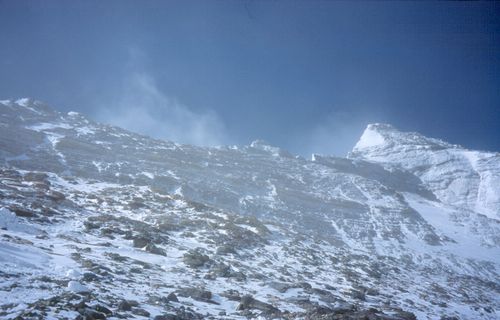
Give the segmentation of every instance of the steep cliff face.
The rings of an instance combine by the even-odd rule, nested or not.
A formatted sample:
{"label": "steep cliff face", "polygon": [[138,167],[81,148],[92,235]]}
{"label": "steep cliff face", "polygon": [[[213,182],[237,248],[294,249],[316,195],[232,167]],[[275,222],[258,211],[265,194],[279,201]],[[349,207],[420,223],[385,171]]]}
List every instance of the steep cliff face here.
{"label": "steep cliff face", "polygon": [[382,319],[412,319],[407,310],[422,318],[448,316],[492,318],[498,317],[500,249],[500,161],[499,154],[471,151],[414,133],[402,133],[388,125],[370,124],[347,159],[315,155],[310,162],[259,140],[249,146],[205,148],[152,139],[115,127],[95,123],[74,112],[62,114],[35,100],[0,101],[0,233],[0,302],[0,316],[8,317],[38,315],[73,318],[94,312],[104,316],[197,318],[210,315],[216,318],[275,317],[287,318],[356,317],[370,316]]}

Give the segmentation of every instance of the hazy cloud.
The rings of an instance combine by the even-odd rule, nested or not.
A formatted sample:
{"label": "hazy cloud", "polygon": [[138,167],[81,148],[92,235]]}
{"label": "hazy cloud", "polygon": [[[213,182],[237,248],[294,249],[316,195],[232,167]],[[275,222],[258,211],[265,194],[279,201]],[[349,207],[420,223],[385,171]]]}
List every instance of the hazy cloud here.
{"label": "hazy cloud", "polygon": [[304,156],[309,157],[312,153],[327,155],[344,156],[352,149],[359,139],[367,125],[371,121],[348,115],[339,113],[333,113],[322,122],[298,139],[298,145]]}
{"label": "hazy cloud", "polygon": [[100,121],[118,126],[136,132],[156,138],[170,140],[175,142],[206,146],[211,146],[229,143],[224,124],[213,110],[205,110],[201,112],[196,112],[160,91],[153,77],[145,73],[132,73],[123,83],[120,93],[114,97],[114,101],[103,104],[96,117]]}

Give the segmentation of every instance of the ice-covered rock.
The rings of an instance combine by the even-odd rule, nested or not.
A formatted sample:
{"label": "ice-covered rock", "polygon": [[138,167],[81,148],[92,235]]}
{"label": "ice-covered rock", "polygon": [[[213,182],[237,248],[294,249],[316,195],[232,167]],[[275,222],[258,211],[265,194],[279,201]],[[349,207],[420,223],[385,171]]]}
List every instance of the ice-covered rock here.
{"label": "ice-covered rock", "polygon": [[66,273],[66,277],[75,280],[81,278],[82,274],[77,270],[73,269],[69,269]]}
{"label": "ice-covered rock", "polygon": [[73,281],[69,281],[67,287],[68,290],[77,293],[85,293],[90,292],[90,289],[84,285],[77,281],[71,280]]}

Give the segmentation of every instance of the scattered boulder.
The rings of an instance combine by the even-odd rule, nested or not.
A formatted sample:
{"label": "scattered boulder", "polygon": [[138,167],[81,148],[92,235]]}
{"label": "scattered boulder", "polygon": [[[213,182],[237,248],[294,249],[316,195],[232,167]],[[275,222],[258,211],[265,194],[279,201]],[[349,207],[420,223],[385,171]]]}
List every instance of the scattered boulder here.
{"label": "scattered boulder", "polygon": [[105,314],[107,316],[108,316],[112,315],[112,311],[106,307],[102,305],[98,304],[99,305],[96,305],[92,308],[96,311]]}
{"label": "scattered boulder", "polygon": [[270,304],[260,301],[254,298],[250,295],[243,295],[245,296],[241,297],[240,303],[237,308],[238,311],[248,310],[252,309],[256,309],[261,311],[267,314],[276,314],[280,313],[280,310]]}
{"label": "scattered boulder", "polygon": [[106,319],[106,315],[103,313],[102,313],[90,308],[88,308],[83,311],[83,315],[85,320],[89,320]]}
{"label": "scattered boulder", "polygon": [[364,291],[352,289],[349,293],[349,295],[353,298],[361,301],[365,301],[366,299],[366,295]]}
{"label": "scattered boulder", "polygon": [[209,262],[210,258],[206,255],[202,253],[202,249],[201,248],[197,248],[193,250],[190,250],[186,253],[185,253],[183,257],[183,261],[188,267],[193,268],[199,268],[205,265],[205,263]]}
{"label": "scattered boulder", "polygon": [[222,263],[218,263],[211,268],[211,272],[217,277],[224,277],[226,278],[230,276],[231,274],[231,268],[227,265]]}
{"label": "scattered boulder", "polygon": [[118,307],[117,305],[118,310],[123,311],[130,311],[132,310],[132,306],[127,300],[123,300],[119,302]]}
{"label": "scattered boulder", "polygon": [[57,191],[51,190],[51,191],[47,193],[47,197],[51,200],[56,202],[60,202],[66,199],[66,196],[62,193]]}
{"label": "scattered boulder", "polygon": [[417,320],[417,318],[413,313],[399,309],[396,309],[395,311],[398,317],[399,317],[403,320]]}
{"label": "scattered boulder", "polygon": [[305,315],[305,319],[344,320],[416,320],[415,314],[396,309],[394,315],[388,315],[381,311],[374,308],[370,308],[366,310],[360,310],[352,305],[347,305],[332,309],[324,306],[318,306],[308,311]]}
{"label": "scattered boulder", "polygon": [[134,237],[133,240],[133,246],[136,248],[143,248],[150,243],[150,240],[144,237],[138,236],[140,237]]}
{"label": "scattered boulder", "polygon": [[82,281],[87,282],[92,282],[100,280],[100,277],[94,273],[92,272],[86,272],[83,274]]}
{"label": "scattered boulder", "polygon": [[284,293],[289,289],[293,286],[292,285],[287,283],[275,281],[271,282],[269,284],[270,287],[280,292],[280,293]]}
{"label": "scattered boulder", "polygon": [[34,182],[42,182],[49,183],[48,180],[48,176],[46,173],[40,172],[29,172],[25,174],[23,178],[25,181]]}
{"label": "scattered boulder", "polygon": [[229,289],[219,294],[223,297],[231,301],[239,301],[241,300],[241,296],[239,292],[238,291],[233,289]]}
{"label": "scattered boulder", "polygon": [[110,252],[104,253],[112,260],[118,262],[124,262],[128,260],[128,257],[123,256],[119,254]]}
{"label": "scattered boulder", "polygon": [[162,249],[151,243],[149,243],[144,249],[148,252],[159,255],[166,256],[166,254],[165,250]]}
{"label": "scattered boulder", "polygon": [[237,253],[234,247],[229,245],[222,245],[217,248],[216,253],[218,255],[236,254]]}
{"label": "scattered boulder", "polygon": [[93,222],[87,220],[83,223],[84,227],[88,230],[96,229],[100,228],[100,225],[102,224]]}
{"label": "scattered boulder", "polygon": [[33,217],[37,214],[34,211],[16,206],[12,206],[12,207],[8,208],[17,215],[15,216],[24,217]]}
{"label": "scattered boulder", "polygon": [[149,317],[150,315],[150,313],[146,310],[141,308],[137,308],[137,307],[132,309],[132,313],[139,316]]}
{"label": "scattered boulder", "polygon": [[135,199],[135,200],[129,203],[129,205],[130,209],[137,210],[137,209],[146,208],[148,207],[144,202],[139,199]]}
{"label": "scattered boulder", "polygon": [[175,302],[179,302],[179,301],[176,295],[174,294],[176,293],[171,292],[167,297],[167,299],[166,297],[167,301]]}
{"label": "scattered boulder", "polygon": [[140,304],[136,301],[132,300],[126,300],[124,299],[119,302],[117,306],[117,309],[121,311],[131,311],[133,307],[136,307]]}
{"label": "scattered boulder", "polygon": [[158,315],[154,317],[154,320],[179,320],[183,319],[173,314],[167,314],[165,315]]}
{"label": "scattered boulder", "polygon": [[213,303],[213,301],[211,301],[212,295],[210,291],[202,289],[191,287],[189,288],[183,288],[176,291],[179,296],[186,297],[190,297],[195,300],[204,302],[208,302]]}

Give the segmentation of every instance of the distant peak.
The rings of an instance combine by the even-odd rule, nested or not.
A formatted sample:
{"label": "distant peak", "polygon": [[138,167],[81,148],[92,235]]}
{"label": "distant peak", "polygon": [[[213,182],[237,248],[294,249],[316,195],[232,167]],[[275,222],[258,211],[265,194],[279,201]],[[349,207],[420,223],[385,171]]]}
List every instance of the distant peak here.
{"label": "distant peak", "polygon": [[391,147],[395,145],[418,146],[428,146],[443,148],[458,147],[441,140],[427,137],[417,132],[406,132],[400,131],[390,124],[374,123],[368,125],[364,131],[356,145],[354,146],[353,151],[358,151],[367,149]]}
{"label": "distant peak", "polygon": [[387,141],[382,132],[393,131],[397,131],[393,126],[388,124],[375,123],[373,124],[368,124],[362,135],[357,143],[354,148],[355,150],[369,148],[377,146],[386,144]]}

